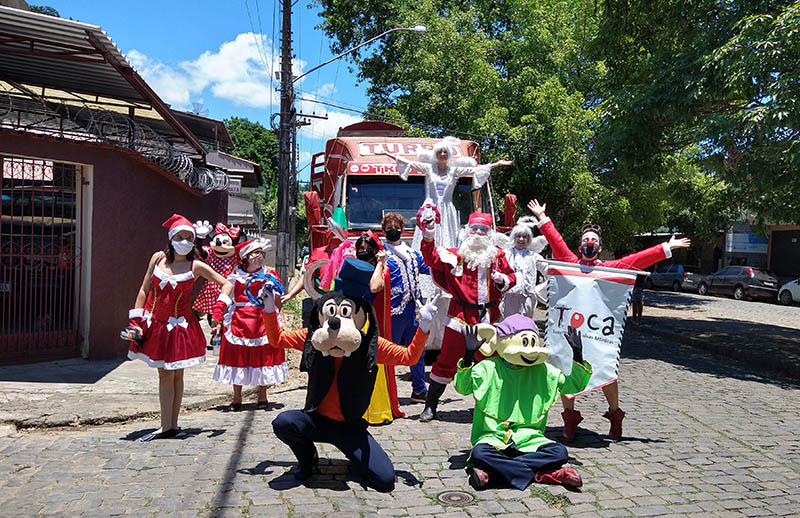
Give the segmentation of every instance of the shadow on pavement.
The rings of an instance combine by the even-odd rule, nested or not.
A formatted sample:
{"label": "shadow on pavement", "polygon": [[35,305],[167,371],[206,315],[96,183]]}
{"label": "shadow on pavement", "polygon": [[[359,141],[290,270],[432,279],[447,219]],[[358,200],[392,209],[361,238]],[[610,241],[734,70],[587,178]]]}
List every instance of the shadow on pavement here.
{"label": "shadow on pavement", "polygon": [[452,454],[448,460],[450,463],[449,469],[463,469],[466,467],[466,463],[469,457],[471,450],[462,449],[458,454]]}
{"label": "shadow on pavement", "polygon": [[107,375],[128,360],[123,358],[112,360],[95,360],[91,361],[81,358],[71,359],[0,367],[0,382],[62,383],[89,384],[95,383]]}
{"label": "shadow on pavement", "polygon": [[287,467],[294,466],[297,462],[285,461],[275,461],[267,460],[261,462],[252,468],[241,468],[236,471],[237,473],[247,475],[267,475],[271,474],[275,471],[269,468],[273,467]]}
{"label": "shadow on pavement", "polygon": [[[353,481],[360,484],[362,488],[367,489],[366,481],[357,473],[351,469],[352,467],[349,461],[341,459],[320,459],[320,464],[315,467],[310,478],[303,480],[299,480],[294,477],[297,462],[274,462],[266,461],[260,464],[288,466],[295,466],[290,470],[285,472],[269,481],[268,486],[275,490],[285,490],[302,486],[310,489],[319,488],[330,489],[336,491],[348,491],[350,488],[346,481]],[[346,472],[346,479],[334,478],[336,476],[340,476]]]}
{"label": "shadow on pavement", "polygon": [[[161,441],[176,440],[184,440],[192,438],[205,433],[208,433],[208,438],[214,438],[226,433],[227,430],[223,429],[180,428],[176,435],[173,437],[161,439],[156,439]],[[156,431],[158,428],[148,428],[143,430],[139,430],[131,432],[120,438],[120,440],[129,441],[137,441],[144,436]]]}
{"label": "shadow on pavement", "polygon": [[[627,327],[621,350],[621,357],[639,359],[654,359],[682,367],[688,370],[721,378],[734,378],[772,384],[787,388],[800,388],[800,330],[765,324],[744,322],[730,319],[716,318],[709,321],[692,320],[669,317],[650,317],[650,324],[638,328],[634,326]],[[653,347],[653,334],[663,337],[669,347]],[[726,363],[720,362],[719,355],[726,359]]]}
{"label": "shadow on pavement", "polygon": [[714,303],[714,298],[681,292],[647,290],[645,293],[646,301],[645,299],[646,307],[655,307],[667,309],[681,309],[696,308],[708,305]]}

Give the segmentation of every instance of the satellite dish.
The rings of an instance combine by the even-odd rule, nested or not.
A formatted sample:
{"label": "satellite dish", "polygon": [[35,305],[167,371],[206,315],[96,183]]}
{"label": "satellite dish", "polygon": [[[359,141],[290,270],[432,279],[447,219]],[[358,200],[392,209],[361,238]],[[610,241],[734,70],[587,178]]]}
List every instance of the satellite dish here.
{"label": "satellite dish", "polygon": [[206,108],[202,102],[193,102],[192,105],[191,113],[199,116],[206,117],[208,116],[209,112]]}

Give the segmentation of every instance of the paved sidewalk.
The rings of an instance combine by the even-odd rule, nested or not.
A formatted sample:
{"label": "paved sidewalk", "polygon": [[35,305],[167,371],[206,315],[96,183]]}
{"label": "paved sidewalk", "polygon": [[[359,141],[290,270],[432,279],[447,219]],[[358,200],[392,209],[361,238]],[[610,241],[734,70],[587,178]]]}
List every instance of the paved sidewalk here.
{"label": "paved sidewalk", "polygon": [[[627,412],[622,441],[607,440],[608,422],[601,417],[606,404],[599,390],[580,397],[577,406],[584,416],[575,442],[568,445],[572,463],[584,476],[581,491],[536,484],[524,491],[498,488],[477,492],[468,487],[464,467],[468,453],[472,401],[446,389],[437,421],[422,424],[415,418],[423,405],[408,405],[409,383],[401,380],[399,390],[408,418],[370,429],[394,463],[398,478],[396,489],[388,495],[365,488],[361,476],[351,469],[341,453],[327,445],[320,445],[321,465],[311,480],[300,483],[293,478],[294,455],[274,435],[270,424],[278,412],[249,410],[237,413],[214,411],[185,412],[181,418],[183,438],[140,443],[133,440],[158,426],[157,419],[66,430],[52,429],[21,431],[0,438],[0,506],[14,515],[82,518],[133,517],[167,517],[386,518],[576,517],[700,516],[704,517],[800,516],[800,420],[797,411],[800,387],[757,375],[703,352],[634,330],[625,337],[621,366],[621,404]],[[301,407],[306,390],[275,390],[271,399],[289,409]],[[550,413],[548,435],[557,438],[561,425],[558,403]]]}
{"label": "paved sidewalk", "polygon": [[[109,422],[122,422],[137,418],[157,415],[159,411],[157,373],[140,361],[87,361],[80,358],[60,361],[14,366],[0,367],[0,423],[23,428],[85,425]],[[649,293],[643,325],[627,325],[626,333],[665,338],[673,343],[706,350],[753,372],[791,381],[800,379],[800,329],[729,318],[722,320],[717,316],[696,310],[689,304],[676,304],[676,300],[693,300],[682,294]],[[217,357],[209,350],[206,363],[185,370],[185,392],[183,406],[187,410],[212,408],[230,402],[231,388],[212,381]],[[294,369],[285,389],[304,385],[306,376]],[[299,351],[286,351],[291,365],[297,365]],[[800,317],[800,308],[791,308],[797,311]]]}

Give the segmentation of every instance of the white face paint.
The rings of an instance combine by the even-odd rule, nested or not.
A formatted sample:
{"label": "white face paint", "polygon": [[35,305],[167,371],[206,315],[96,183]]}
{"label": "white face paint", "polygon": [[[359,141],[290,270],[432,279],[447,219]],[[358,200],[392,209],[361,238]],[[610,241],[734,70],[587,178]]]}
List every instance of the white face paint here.
{"label": "white face paint", "polygon": [[529,236],[523,233],[518,233],[515,238],[515,248],[520,249],[518,250],[523,250],[527,249],[531,241]]}

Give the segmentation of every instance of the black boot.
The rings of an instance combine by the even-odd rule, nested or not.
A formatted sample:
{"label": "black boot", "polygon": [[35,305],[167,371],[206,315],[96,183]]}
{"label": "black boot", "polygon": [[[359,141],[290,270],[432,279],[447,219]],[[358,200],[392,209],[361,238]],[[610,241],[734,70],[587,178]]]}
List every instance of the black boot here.
{"label": "black boot", "polygon": [[433,420],[436,415],[436,411],[440,397],[441,397],[447,385],[432,381],[431,381],[429,385],[428,391],[426,399],[425,407],[419,418],[420,422],[427,422]]}

